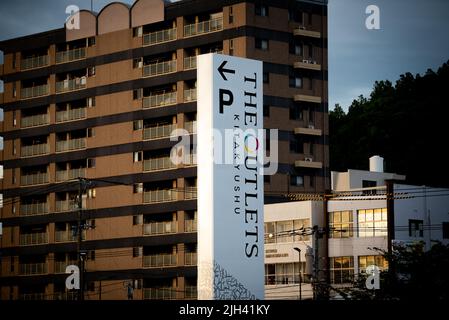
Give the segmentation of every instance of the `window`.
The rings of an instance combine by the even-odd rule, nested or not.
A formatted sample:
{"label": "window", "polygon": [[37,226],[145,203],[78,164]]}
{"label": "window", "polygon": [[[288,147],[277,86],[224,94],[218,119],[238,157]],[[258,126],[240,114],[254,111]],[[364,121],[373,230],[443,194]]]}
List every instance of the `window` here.
{"label": "window", "polygon": [[358,263],[359,273],[366,273],[366,268],[371,265],[375,265],[375,266],[379,267],[380,271],[383,271],[388,269],[388,261],[381,255],[373,255],[369,256],[359,256],[358,259]]}
{"label": "window", "polygon": [[311,45],[306,46],[308,47],[308,55],[309,59],[313,59],[313,46]]}
{"label": "window", "polygon": [[296,175],[292,175],[290,179],[290,184],[293,186],[304,186],[304,180],[303,176]]}
{"label": "window", "polygon": [[141,37],[143,32],[143,30],[142,26],[138,27],[133,28],[133,37]]}
{"label": "window", "polygon": [[257,38],[255,40],[255,46],[257,49],[266,50],[264,51],[268,50],[268,40]]}
{"label": "window", "polygon": [[270,106],[268,105],[263,105],[263,116],[265,117],[269,117],[270,113]]}
{"label": "window", "polygon": [[91,67],[87,68],[87,73],[88,77],[95,76],[96,72],[96,69],[94,65],[93,67]]}
{"label": "window", "polygon": [[347,238],[353,236],[353,216],[352,211],[337,211],[335,212],[329,212],[329,230],[330,228],[329,238]]}
{"label": "window", "polygon": [[234,21],[233,8],[231,5],[229,8],[229,24],[232,24]]}
{"label": "window", "polygon": [[314,176],[310,176],[309,179],[309,185],[312,189],[314,186],[315,182],[315,178]]}
{"label": "window", "polygon": [[133,155],[133,160],[136,164],[136,162],[141,162],[143,157],[143,152],[141,151],[137,151],[139,152],[134,152]]}
{"label": "window", "polygon": [[268,222],[264,224],[265,238],[265,243],[274,243],[276,242],[275,235],[275,222]]}
{"label": "window", "polygon": [[87,168],[94,168],[96,164],[96,160],[93,158],[88,158],[87,161]]}
{"label": "window", "polygon": [[133,250],[133,257],[137,257],[141,256],[142,250],[144,248],[138,247],[134,247]]}
{"label": "window", "polygon": [[135,183],[133,186],[133,193],[143,193],[143,183]]}
{"label": "window", "polygon": [[95,259],[95,250],[91,250],[90,253],[90,260],[94,261]]}
{"label": "window", "polygon": [[289,108],[289,118],[292,120],[302,120],[303,118],[303,113],[301,108],[297,105],[291,105]]}
{"label": "window", "polygon": [[12,114],[13,120],[13,127],[16,127],[17,125],[17,119],[16,110],[13,110]]}
{"label": "window", "polygon": [[13,168],[11,169],[12,175],[12,184],[15,184],[16,182],[16,172],[15,168]]}
{"label": "window", "polygon": [[443,239],[449,239],[449,222],[443,222],[442,225]]}
{"label": "window", "polygon": [[301,77],[291,76],[289,78],[289,86],[295,88],[302,88],[303,82]]}
{"label": "window", "polygon": [[92,189],[88,189],[87,193],[87,197],[90,198],[96,198],[96,189],[94,188]]}
{"label": "window", "polygon": [[387,227],[387,211],[386,207],[381,209],[376,209],[358,210],[358,237],[367,237],[386,236],[388,232]]}
{"label": "window", "polygon": [[94,128],[88,128],[87,131],[87,137],[94,137],[95,133],[95,132]]}
{"label": "window", "polygon": [[257,5],[256,3],[255,10],[255,14],[258,16],[268,16],[268,6],[262,5]]}
{"label": "window", "polygon": [[269,175],[264,175],[264,183],[269,184],[271,181],[271,176]]}
{"label": "window", "polygon": [[14,81],[13,84],[13,93],[12,91],[13,97],[17,97],[16,83]]}
{"label": "window", "polygon": [[11,259],[10,264],[10,272],[13,273],[14,273],[15,269],[14,256],[11,256],[10,259]]}
{"label": "window", "polygon": [[12,68],[15,69],[16,69],[16,63],[17,65],[16,60],[16,53],[13,53],[12,58]]}
{"label": "window", "polygon": [[133,99],[136,100],[141,99],[143,94],[143,90],[141,89],[135,89],[137,90],[133,90]]}
{"label": "window", "polygon": [[133,225],[138,225],[142,224],[143,216],[141,215],[133,215]]}
{"label": "window", "polygon": [[306,241],[310,240],[310,235],[301,235],[302,231],[310,227],[310,219],[294,219],[296,220],[291,220],[271,222],[267,222],[264,227],[265,233],[265,243],[290,243],[300,241]]}
{"label": "window", "polygon": [[94,37],[90,37],[87,39],[87,43],[88,47],[94,46],[96,43],[96,38]]}
{"label": "window", "polygon": [[339,284],[352,282],[354,273],[353,258],[352,256],[346,256],[344,257],[336,257],[330,258],[330,273],[331,283],[335,284]]}
{"label": "window", "polygon": [[232,39],[230,40],[229,41],[229,55],[233,55],[234,53],[234,40]]}
{"label": "window", "polygon": [[13,144],[12,153],[14,155],[18,154],[17,153],[16,140],[13,140]]}
{"label": "window", "polygon": [[293,153],[303,153],[304,149],[304,144],[301,138],[297,136],[292,135],[290,139],[290,152]]}
{"label": "window", "polygon": [[409,236],[412,237],[423,237],[423,220],[419,220],[409,219]]}
{"label": "window", "polygon": [[139,130],[141,130],[143,127],[143,120],[134,120],[133,123],[133,129],[134,131]]}
{"label": "window", "polygon": [[[294,263],[288,263],[266,264],[265,267],[265,284],[269,285],[290,284],[299,283],[299,271],[300,273],[299,261]],[[305,267],[305,262],[301,262],[301,272],[303,276]],[[304,276],[302,277],[303,282],[309,282],[304,280]]]}
{"label": "window", "polygon": [[269,83],[269,73],[265,72],[263,74],[263,83],[267,83],[265,84]]}
{"label": "window", "polygon": [[143,62],[142,58],[137,58],[139,59],[134,59],[133,62],[133,68],[135,69],[144,67],[143,66]]}
{"label": "window", "polygon": [[[372,188],[377,186],[377,182],[375,181],[363,180],[362,183],[362,188]],[[376,194],[376,190],[363,190],[363,195],[374,195]]]}
{"label": "window", "polygon": [[87,98],[87,105],[88,107],[92,107],[95,106],[95,97],[89,97],[91,98]]}

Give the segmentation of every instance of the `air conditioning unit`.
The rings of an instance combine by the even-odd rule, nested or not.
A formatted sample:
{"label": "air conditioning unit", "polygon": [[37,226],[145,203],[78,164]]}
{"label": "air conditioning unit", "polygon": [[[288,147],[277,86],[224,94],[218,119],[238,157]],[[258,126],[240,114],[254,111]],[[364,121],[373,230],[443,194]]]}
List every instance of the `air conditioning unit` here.
{"label": "air conditioning unit", "polygon": [[310,61],[306,59],[302,59],[304,60],[301,62],[306,63],[308,63],[306,64],[310,63]]}
{"label": "air conditioning unit", "polygon": [[143,68],[143,61],[139,61],[138,64],[138,68]]}
{"label": "air conditioning unit", "polygon": [[313,158],[311,157],[305,157],[305,161],[308,162],[313,162]]}

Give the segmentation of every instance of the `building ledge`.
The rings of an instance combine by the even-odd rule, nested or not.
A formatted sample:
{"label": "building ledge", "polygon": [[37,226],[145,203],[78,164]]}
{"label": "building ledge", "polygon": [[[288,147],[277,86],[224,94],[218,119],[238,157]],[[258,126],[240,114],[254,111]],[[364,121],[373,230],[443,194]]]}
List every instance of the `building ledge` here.
{"label": "building ledge", "polygon": [[322,131],[321,129],[317,129],[310,127],[309,128],[299,127],[300,128],[295,128],[294,131],[295,134],[302,134],[307,135],[320,136],[322,135]]}
{"label": "building ledge", "polygon": [[303,60],[304,61],[300,62],[299,61],[294,63],[294,68],[301,69],[306,69],[320,71],[321,69],[321,65],[316,63],[315,61],[307,60]]}
{"label": "building ledge", "polygon": [[315,38],[321,38],[321,33],[317,31],[306,30],[304,27],[300,27],[294,30],[294,35],[297,36],[303,36]]}
{"label": "building ledge", "polygon": [[318,96],[313,96],[309,95],[297,94],[299,95],[295,95],[294,98],[295,101],[299,101],[315,103],[322,103],[322,98]]}
{"label": "building ledge", "polygon": [[322,162],[319,162],[306,159],[307,160],[299,160],[295,161],[295,166],[297,167],[312,168],[317,169],[321,169],[323,166]]}

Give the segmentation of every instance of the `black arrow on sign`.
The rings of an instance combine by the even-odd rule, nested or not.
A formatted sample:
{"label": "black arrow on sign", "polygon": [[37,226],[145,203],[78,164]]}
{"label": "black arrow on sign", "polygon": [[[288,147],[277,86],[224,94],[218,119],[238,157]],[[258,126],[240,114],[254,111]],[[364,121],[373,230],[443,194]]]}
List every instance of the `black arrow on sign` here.
{"label": "black arrow on sign", "polygon": [[222,76],[223,80],[227,81],[227,79],[225,75],[225,73],[235,74],[235,70],[228,69],[224,68],[228,61],[225,60],[217,69],[221,76]]}

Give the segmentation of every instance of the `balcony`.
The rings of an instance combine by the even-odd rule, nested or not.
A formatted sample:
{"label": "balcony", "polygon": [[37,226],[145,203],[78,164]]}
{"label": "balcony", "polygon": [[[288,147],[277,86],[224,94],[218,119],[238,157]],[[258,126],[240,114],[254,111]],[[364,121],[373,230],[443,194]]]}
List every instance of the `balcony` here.
{"label": "balcony", "polygon": [[192,56],[184,58],[184,70],[189,70],[198,68],[197,67],[197,56]]}
{"label": "balcony", "polygon": [[300,61],[294,63],[294,68],[301,69],[305,69],[319,71],[321,70],[321,65],[317,63],[313,60],[310,60],[304,59],[302,62]]}
{"label": "balcony", "polygon": [[295,161],[295,166],[297,167],[308,168],[317,169],[321,169],[323,166],[322,162],[320,162],[314,161],[312,157],[306,157],[305,160],[299,160]]}
{"label": "balcony", "polygon": [[176,189],[166,189],[164,190],[153,190],[144,192],[143,202],[146,203],[155,203],[166,202],[177,201],[178,199],[178,190]]}
{"label": "balcony", "polygon": [[320,96],[316,96],[299,94],[294,96],[294,100],[299,102],[303,101],[301,102],[321,103],[322,103],[322,99]]}
{"label": "balcony", "polygon": [[77,138],[79,139],[74,139],[61,141],[57,141],[56,144],[56,152],[60,152],[76,150],[82,149],[86,148],[86,143],[87,139],[85,138]]}
{"label": "balcony", "polygon": [[143,257],[143,266],[147,268],[164,267],[169,267],[176,266],[177,262],[177,254],[168,253],[166,254],[160,254],[148,255]]}
{"label": "balcony", "polygon": [[171,133],[177,128],[177,124],[168,124],[170,125],[165,125],[146,128],[144,128],[143,133],[143,138],[144,140],[148,140],[166,138],[170,137]]}
{"label": "balcony", "polygon": [[56,200],[55,205],[55,212],[62,212],[73,211],[78,210],[78,206],[75,200]]}
{"label": "balcony", "polygon": [[87,78],[88,77],[85,76],[81,77],[69,80],[67,79],[62,81],[56,82],[56,93],[62,93],[67,92],[84,89],[87,87]]}
{"label": "balcony", "polygon": [[316,38],[321,38],[321,33],[317,31],[308,30],[304,27],[300,27],[294,30],[294,35],[297,36],[302,36]]}
{"label": "balcony", "polygon": [[177,298],[176,295],[177,289],[172,287],[163,287],[159,288],[144,288],[143,291],[143,295],[145,300],[173,300]]}
{"label": "balcony", "polygon": [[47,214],[49,211],[49,207],[47,202],[42,202],[40,203],[24,204],[20,205],[20,215],[23,216],[27,216],[38,215]]}
{"label": "balcony", "polygon": [[24,157],[28,157],[46,154],[49,153],[49,144],[36,144],[34,145],[22,146],[21,149],[21,156]]}
{"label": "balcony", "polygon": [[143,44],[144,46],[148,46],[166,42],[172,41],[177,39],[177,29],[175,28],[170,28],[172,29],[167,29],[153,32],[146,34],[143,35]]}
{"label": "balcony", "polygon": [[44,244],[48,243],[48,235],[45,231],[45,233],[34,233],[20,234],[20,245],[24,246],[25,245],[35,245]]}
{"label": "balcony", "polygon": [[66,170],[60,171],[56,171],[56,181],[58,182],[72,180],[79,178],[85,178],[86,176],[86,168],[77,168],[75,169]]}
{"label": "balcony", "polygon": [[191,89],[188,89],[184,90],[184,102],[188,102],[197,101],[197,89],[195,88]]}
{"label": "balcony", "polygon": [[[71,242],[79,240],[77,239],[79,238],[70,231],[55,231],[55,242]],[[86,236],[86,230],[83,230],[82,233],[82,239],[85,240]]]}
{"label": "balcony", "polygon": [[56,53],[56,62],[57,64],[64,63],[77,60],[84,59],[86,56],[86,48],[76,48],[78,49],[74,49],[65,51],[61,51]]}
{"label": "balcony", "polygon": [[27,70],[34,69],[46,66],[49,64],[49,57],[48,55],[44,55],[42,56],[32,57],[24,59],[21,60],[21,71]]}
{"label": "balcony", "polygon": [[309,126],[308,128],[303,127],[299,128],[295,128],[294,131],[295,134],[299,134],[317,136],[322,136],[322,130],[320,129],[316,129],[312,126]]}
{"label": "balcony", "polygon": [[185,220],[184,223],[184,231],[187,232],[197,232],[197,220]]}
{"label": "balcony", "polygon": [[146,65],[143,68],[143,77],[152,77],[170,73],[172,73],[177,71],[177,60],[168,60],[170,61],[159,62]]}
{"label": "balcony", "polygon": [[75,108],[77,109],[73,109],[64,111],[58,111],[56,114],[56,122],[61,122],[72,121],[86,118],[86,108]]}
{"label": "balcony", "polygon": [[65,273],[66,267],[69,265],[78,265],[78,261],[72,260],[74,261],[67,261],[69,262],[63,261],[55,261],[55,273]]}
{"label": "balcony", "polygon": [[49,87],[50,86],[47,84],[36,86],[24,88],[21,89],[21,99],[25,99],[37,97],[47,95],[49,94]]}
{"label": "balcony", "polygon": [[[46,300],[46,294],[44,293],[28,293],[26,294],[20,294],[19,296],[19,300],[28,301],[37,301]],[[45,273],[47,272],[46,270]]]}
{"label": "balcony", "polygon": [[186,187],[184,193],[184,199],[187,200],[197,199],[197,188],[195,187]]}
{"label": "balcony", "polygon": [[49,177],[48,173],[44,172],[46,173],[39,173],[26,175],[22,175],[21,178],[21,186],[35,185],[40,184],[48,183],[49,179]]}
{"label": "balcony", "polygon": [[143,108],[155,108],[164,106],[173,105],[177,103],[177,92],[175,91],[173,92],[168,93],[153,95],[151,95],[143,98]]}
{"label": "balcony", "polygon": [[205,21],[199,23],[189,24],[184,27],[184,37],[189,37],[207,33],[215,32],[219,31],[223,29],[223,17],[219,17]]}
{"label": "balcony", "polygon": [[183,263],[187,266],[193,266],[197,265],[197,252],[186,252],[185,255],[185,263]]}
{"label": "balcony", "polygon": [[48,114],[39,114],[34,116],[22,117],[21,120],[21,127],[23,128],[39,126],[48,124],[49,122],[49,118]]}
{"label": "balcony", "polygon": [[21,275],[30,275],[45,274],[48,272],[47,269],[47,263],[28,263],[24,264],[20,264],[19,267],[19,271]]}
{"label": "balcony", "polygon": [[170,157],[162,157],[158,158],[154,158],[146,160],[144,160],[143,164],[145,172],[154,171],[166,170],[176,168],[176,165],[172,162]]}
{"label": "balcony", "polygon": [[191,134],[196,134],[197,132],[197,121],[187,121],[189,122],[185,122],[185,130],[186,130]]}
{"label": "balcony", "polygon": [[196,300],[197,298],[197,286],[186,286],[185,289],[185,299],[192,300]]}
{"label": "balcony", "polygon": [[153,222],[146,224],[144,224],[144,235],[150,235],[167,234],[176,233],[177,231],[177,222],[175,221],[165,221],[163,222]]}

